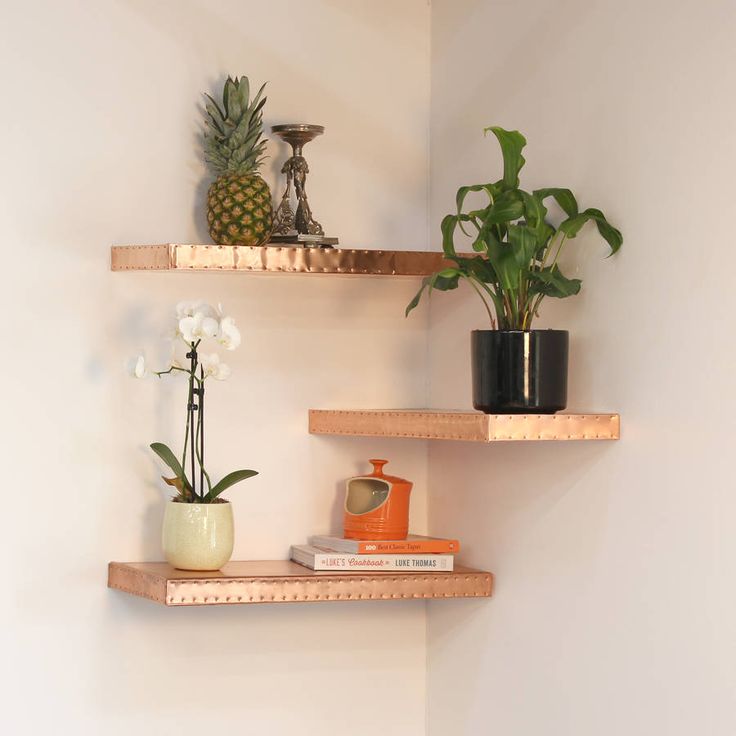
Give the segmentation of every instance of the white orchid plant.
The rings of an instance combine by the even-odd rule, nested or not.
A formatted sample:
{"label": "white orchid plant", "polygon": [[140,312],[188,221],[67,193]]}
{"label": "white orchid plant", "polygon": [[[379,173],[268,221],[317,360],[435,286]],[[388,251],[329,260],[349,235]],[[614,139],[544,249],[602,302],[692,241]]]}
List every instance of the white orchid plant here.
{"label": "white orchid plant", "polygon": [[[176,324],[172,337],[173,348],[169,366],[165,370],[149,371],[144,354],[137,356],[131,366],[132,376],[142,379],[150,375],[160,378],[168,374],[181,373],[188,375],[188,391],[185,435],[181,460],[163,443],[154,443],[149,446],[173,472],[173,477],[162,476],[163,480],[179,493],[172,499],[177,502],[206,504],[222,502],[221,494],[234,484],[258,474],[253,470],[238,470],[230,473],[213,485],[204,465],[205,446],[204,439],[204,406],[205,386],[207,379],[224,380],[230,376],[230,367],[221,361],[218,352],[200,352],[200,347],[215,342],[228,351],[236,350],[241,342],[240,332],[233,318],[224,314],[220,304],[217,309],[202,301],[179,302],[176,308]],[[188,368],[175,358],[175,345],[183,343],[187,346]]]}

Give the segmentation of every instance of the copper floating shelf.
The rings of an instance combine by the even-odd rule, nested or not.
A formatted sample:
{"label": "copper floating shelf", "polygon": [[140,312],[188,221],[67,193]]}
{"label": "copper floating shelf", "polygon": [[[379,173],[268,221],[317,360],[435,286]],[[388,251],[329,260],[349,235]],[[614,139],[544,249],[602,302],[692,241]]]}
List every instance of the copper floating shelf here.
{"label": "copper floating shelf", "polygon": [[174,244],[156,245],[127,245],[111,246],[111,267],[113,271],[201,271],[290,273],[397,276],[426,276],[442,268],[444,263],[442,254],[437,252],[368,250],[277,246],[241,246]]}
{"label": "copper floating shelf", "polygon": [[594,440],[618,440],[620,435],[620,419],[618,414],[488,415],[482,413],[422,410],[353,411],[345,410],[309,410],[309,431],[313,434],[343,435],[466,441],[489,443],[499,441]]}
{"label": "copper floating shelf", "polygon": [[221,571],[199,572],[178,570],[163,562],[139,563],[110,562],[108,573],[108,587],[170,606],[373,600],[410,599],[434,599],[491,596],[493,576],[489,573],[457,566],[454,572],[401,573],[389,572],[316,572],[290,561],[234,561],[225,565]]}

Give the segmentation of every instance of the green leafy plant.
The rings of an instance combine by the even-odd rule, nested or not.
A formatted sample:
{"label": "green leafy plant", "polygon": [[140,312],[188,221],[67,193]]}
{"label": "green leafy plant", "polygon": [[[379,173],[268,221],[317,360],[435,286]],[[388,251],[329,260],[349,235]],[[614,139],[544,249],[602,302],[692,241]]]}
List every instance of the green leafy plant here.
{"label": "green leafy plant", "polygon": [[[131,372],[134,377],[142,379],[150,375],[160,378],[165,375],[186,374],[188,383],[186,420],[181,461],[168,446],[159,442],[151,443],[150,448],[173,472],[173,477],[161,476],[165,483],[176,489],[177,493],[173,500],[178,502],[211,504],[222,502],[221,494],[233,485],[259,474],[254,470],[244,469],[231,472],[214,485],[204,465],[205,446],[204,437],[204,411],[205,385],[208,379],[225,380],[230,376],[230,367],[220,361],[219,354],[201,352],[202,345],[210,341],[230,351],[237,349],[241,342],[241,334],[232,317],[224,316],[220,306],[216,309],[201,301],[178,303],[176,311],[175,343],[186,345],[186,362],[181,363],[172,357],[168,369],[150,372],[144,355],[137,356],[131,364]],[[189,476],[186,470],[189,464]]]}
{"label": "green leafy plant", "polygon": [[[406,316],[419,304],[424,292],[456,290],[461,280],[466,281],[481,298],[493,329],[510,330],[529,330],[545,297],[565,298],[579,293],[581,280],[567,277],[561,272],[558,261],[567,241],[575,237],[586,223],[593,222],[614,255],[624,242],[620,231],[610,224],[600,209],[590,208],[580,211],[576,198],[569,188],[545,188],[528,192],[520,188],[519,173],[525,162],[522,152],[526,144],[526,138],[519,131],[509,131],[499,127],[488,127],[483,132],[491,131],[497,139],[503,156],[503,177],[496,182],[459,187],[456,198],[456,213],[445,216],[441,224],[443,252],[451,265],[424,279],[421,288],[406,308]],[[458,228],[472,239],[472,253],[460,254],[456,252],[454,240]],[[487,196],[488,204],[484,207],[464,212],[465,199],[473,191]],[[552,199],[566,216],[556,227],[548,220],[545,202]]]}

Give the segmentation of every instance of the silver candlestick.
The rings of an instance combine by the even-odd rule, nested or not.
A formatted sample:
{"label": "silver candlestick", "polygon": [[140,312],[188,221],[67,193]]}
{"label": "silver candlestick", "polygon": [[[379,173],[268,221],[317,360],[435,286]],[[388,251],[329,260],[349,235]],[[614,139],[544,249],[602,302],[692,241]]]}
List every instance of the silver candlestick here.
{"label": "silver candlestick", "polygon": [[[325,128],[319,125],[299,124],[284,124],[271,127],[272,132],[291,145],[292,155],[285,163],[281,170],[286,176],[286,186],[280,203],[274,216],[272,242],[277,242],[326,246],[337,244],[337,238],[327,238],[321,225],[313,216],[306,195],[306,176],[309,171],[308,164],[302,154],[304,145],[323,133]],[[292,207],[292,187],[296,198],[296,213]]]}

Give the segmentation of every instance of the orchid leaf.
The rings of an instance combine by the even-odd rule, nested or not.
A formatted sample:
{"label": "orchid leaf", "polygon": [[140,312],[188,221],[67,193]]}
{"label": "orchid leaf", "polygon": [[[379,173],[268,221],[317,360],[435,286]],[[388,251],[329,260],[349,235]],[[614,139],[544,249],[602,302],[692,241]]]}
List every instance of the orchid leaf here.
{"label": "orchid leaf", "polygon": [[[176,479],[181,480],[182,485],[189,493],[191,490],[191,486],[187,478],[179,461],[169,447],[162,443],[153,443],[149,446],[154,452],[175,474]],[[168,485],[173,485],[168,479],[164,478]]]}
{"label": "orchid leaf", "polygon": [[162,443],[151,443],[150,448],[171,468],[178,477],[183,477],[183,470],[179,461],[169,447]]}
{"label": "orchid leaf", "polygon": [[203,502],[210,503],[220,496],[226,490],[232,486],[242,481],[252,477],[258,475],[258,471],[250,470],[238,470],[230,473],[223,478],[216,484],[211,489],[204,497]]}
{"label": "orchid leaf", "polygon": [[184,486],[182,478],[178,477],[168,478],[164,476],[161,476],[163,481],[168,485],[173,487],[177,489],[181,493],[183,492]]}
{"label": "orchid leaf", "polygon": [[185,486],[184,479],[179,477],[169,478],[161,476],[163,481],[168,485],[177,489],[181,498],[185,502],[190,502],[193,498],[191,489],[188,486],[188,482]]}

